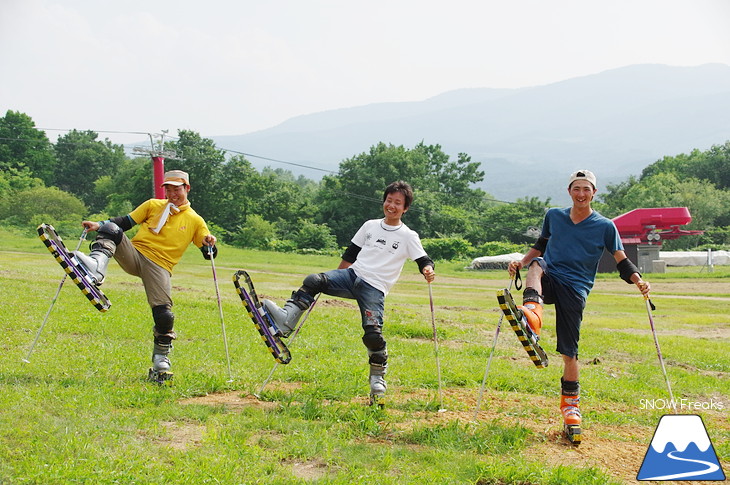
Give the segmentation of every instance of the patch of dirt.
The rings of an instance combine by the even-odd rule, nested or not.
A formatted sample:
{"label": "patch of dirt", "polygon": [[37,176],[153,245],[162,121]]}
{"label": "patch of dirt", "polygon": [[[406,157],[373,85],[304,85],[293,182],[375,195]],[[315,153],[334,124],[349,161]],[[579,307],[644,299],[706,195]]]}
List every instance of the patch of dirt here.
{"label": "patch of dirt", "polygon": [[283,462],[283,464],[291,467],[292,474],[298,478],[307,481],[313,481],[323,479],[327,477],[329,470],[329,468],[327,464],[321,461],[315,460],[312,460],[304,462],[295,461]]}
{"label": "patch of dirt", "polygon": [[[556,398],[511,392],[495,391],[487,393],[483,396],[476,422],[475,412],[478,396],[474,389],[443,389],[444,412],[402,410],[409,401],[429,402],[437,398],[435,391],[422,389],[401,389],[391,386],[385,411],[394,419],[389,425],[393,433],[411,430],[417,427],[430,427],[449,424],[455,421],[463,424],[495,422],[502,426],[522,426],[532,431],[533,436],[523,455],[556,468],[560,465],[583,468],[595,467],[625,483],[636,483],[635,477],[641,465],[654,432],[654,427],[633,424],[617,425],[608,425],[584,419],[583,442],[576,448],[565,440],[562,433],[562,420],[557,409]],[[242,396],[238,393],[221,393],[186,399],[181,403],[192,404],[225,405],[231,413],[249,406],[268,409],[276,407],[278,403],[261,401],[253,396]],[[318,480],[326,477],[329,469],[325,463],[316,461],[290,462],[293,474],[304,480]],[[620,409],[590,408],[587,402],[583,409],[599,415],[604,411],[634,413],[638,410],[627,405]],[[270,388],[285,391],[301,388],[299,383],[271,382]],[[556,410],[548,417],[530,415],[532,408],[547,411]],[[363,440],[387,444],[392,443],[386,436],[378,439],[363,437]],[[367,405],[368,399],[364,396],[352,400],[357,404]],[[254,439],[281,439],[277,437],[267,436]],[[184,438],[184,433],[179,432],[179,439]]]}
{"label": "patch of dirt", "polygon": [[185,450],[191,447],[198,446],[202,441],[204,435],[205,429],[204,425],[186,422],[172,422],[167,421],[159,423],[165,428],[165,434],[153,438],[159,443],[164,444],[178,450]]}
{"label": "patch of dirt", "polygon": [[253,435],[247,440],[247,444],[253,446],[259,446],[266,442],[279,444],[283,441],[283,437],[280,433],[273,431],[267,430],[263,430]]}
{"label": "patch of dirt", "polygon": [[267,409],[274,409],[278,403],[263,401],[252,395],[248,396],[244,396],[235,392],[229,393],[219,393],[209,394],[202,396],[185,399],[179,402],[184,405],[193,404],[216,406],[222,405],[228,410],[233,410],[252,407]]}
{"label": "patch of dirt", "polygon": [[346,300],[340,299],[320,299],[317,304],[318,306],[333,307],[353,308],[357,308],[357,305]]}
{"label": "patch of dirt", "polygon": [[[595,467],[619,480],[632,483],[640,467],[654,431],[648,428],[638,429],[634,426],[611,426],[596,424],[584,419],[583,442],[577,447],[569,444],[563,435],[562,419],[558,413],[555,398],[500,392],[483,397],[476,422],[495,422],[502,426],[522,426],[533,432],[533,441],[522,452],[523,456],[534,457],[534,461],[556,467],[561,465],[582,468]],[[444,401],[447,408],[449,402],[459,402],[461,407],[467,407],[469,411],[414,412],[396,425],[397,429],[406,430],[415,426],[428,426],[445,425],[455,420],[461,423],[474,423],[474,413],[478,396],[473,392],[460,390],[444,390]],[[531,418],[519,415],[527,403],[541,409],[556,408],[556,413],[545,419],[541,417]],[[420,399],[428,399],[431,394],[421,391],[394,397],[397,401],[411,399],[420,395]]]}

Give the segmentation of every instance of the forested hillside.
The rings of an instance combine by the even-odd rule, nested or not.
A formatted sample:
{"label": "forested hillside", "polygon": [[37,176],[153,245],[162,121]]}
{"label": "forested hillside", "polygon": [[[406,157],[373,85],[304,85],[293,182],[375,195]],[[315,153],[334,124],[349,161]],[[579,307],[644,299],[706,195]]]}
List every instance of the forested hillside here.
{"label": "forested hillside", "polygon": [[[406,180],[414,187],[415,201],[403,220],[420,234],[429,253],[436,259],[460,259],[522,250],[535,239],[533,228],[540,226],[544,210],[551,205],[550,199],[525,198],[509,203],[500,201],[475,186],[491,176],[465,152],[453,159],[437,145],[398,146],[375,141],[368,151],[341,160],[338,171],[317,181],[280,169],[256,169],[242,154],[228,152],[192,130],[182,130],[159,148],[176,152],[176,158],[167,160],[166,168],[186,170],[191,176],[191,205],[200,213],[223,242],[234,246],[281,251],[303,251],[338,252],[365,219],[382,217],[382,189],[393,180]],[[147,157],[128,157],[122,145],[116,145],[92,131],[73,130],[51,141],[44,131],[37,129],[31,115],[10,110],[0,120],[0,224],[32,230],[41,222],[52,222],[64,235],[78,235],[81,219],[102,219],[125,214],[153,195],[151,160]],[[594,207],[609,218],[638,207],[689,206],[694,221],[687,228],[705,230],[705,235],[688,237],[665,243],[667,249],[705,248],[726,249],[730,246],[730,142],[719,140],[710,150],[668,155],[648,166],[639,177],[601,187],[601,167],[595,167],[599,182],[599,193]]]}

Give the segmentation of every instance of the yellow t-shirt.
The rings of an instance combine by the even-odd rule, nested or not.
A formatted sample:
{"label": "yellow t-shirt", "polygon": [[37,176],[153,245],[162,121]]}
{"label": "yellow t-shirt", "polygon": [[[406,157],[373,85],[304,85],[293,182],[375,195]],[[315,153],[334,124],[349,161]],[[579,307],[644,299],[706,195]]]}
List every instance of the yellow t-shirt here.
{"label": "yellow t-shirt", "polygon": [[140,228],[132,240],[133,246],[142,254],[160,266],[172,273],[172,269],[178,262],[191,242],[199,249],[203,244],[203,240],[210,233],[203,218],[192,209],[189,203],[179,207],[180,211],[176,213],[172,210],[166,223],[157,235],[149,229],[156,227],[168,201],[164,199],[148,199],[129,214],[135,223],[140,224]]}

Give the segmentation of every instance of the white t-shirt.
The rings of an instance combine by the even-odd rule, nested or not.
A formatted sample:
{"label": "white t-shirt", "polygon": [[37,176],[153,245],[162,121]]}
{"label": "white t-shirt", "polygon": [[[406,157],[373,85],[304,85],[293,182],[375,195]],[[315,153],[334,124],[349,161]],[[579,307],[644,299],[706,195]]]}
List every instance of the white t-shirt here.
{"label": "white t-shirt", "polygon": [[398,279],[406,259],[414,260],[428,255],[422,247],[419,235],[404,224],[397,226],[389,226],[385,224],[384,219],[374,219],[365,222],[357,232],[352,239],[352,243],[362,248],[351,267],[360,278],[381,291],[386,295]]}

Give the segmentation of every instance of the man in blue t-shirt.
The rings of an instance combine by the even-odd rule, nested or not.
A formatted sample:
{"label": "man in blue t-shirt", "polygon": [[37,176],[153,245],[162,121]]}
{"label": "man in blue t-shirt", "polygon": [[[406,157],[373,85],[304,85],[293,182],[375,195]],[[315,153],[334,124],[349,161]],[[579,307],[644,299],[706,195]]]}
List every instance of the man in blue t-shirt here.
{"label": "man in blue t-shirt", "polygon": [[566,426],[580,426],[578,344],[581,323],[587,297],[594,284],[599,262],[604,249],[614,256],[620,276],[628,283],[636,285],[643,295],[648,296],[651,285],[642,279],[637,267],[627,258],[616,227],[613,222],[592,209],[591,203],[597,191],[595,174],[587,170],[580,170],[570,175],[568,191],[573,203],[571,207],[549,209],[545,215],[541,235],[536,243],[520,261],[512,261],[508,268],[511,276],[524,267],[528,268],[523,296],[523,305],[519,307],[533,332],[538,336],[542,325],[542,303],[555,304],[557,351],[563,356],[564,370],[561,380],[561,410]]}

